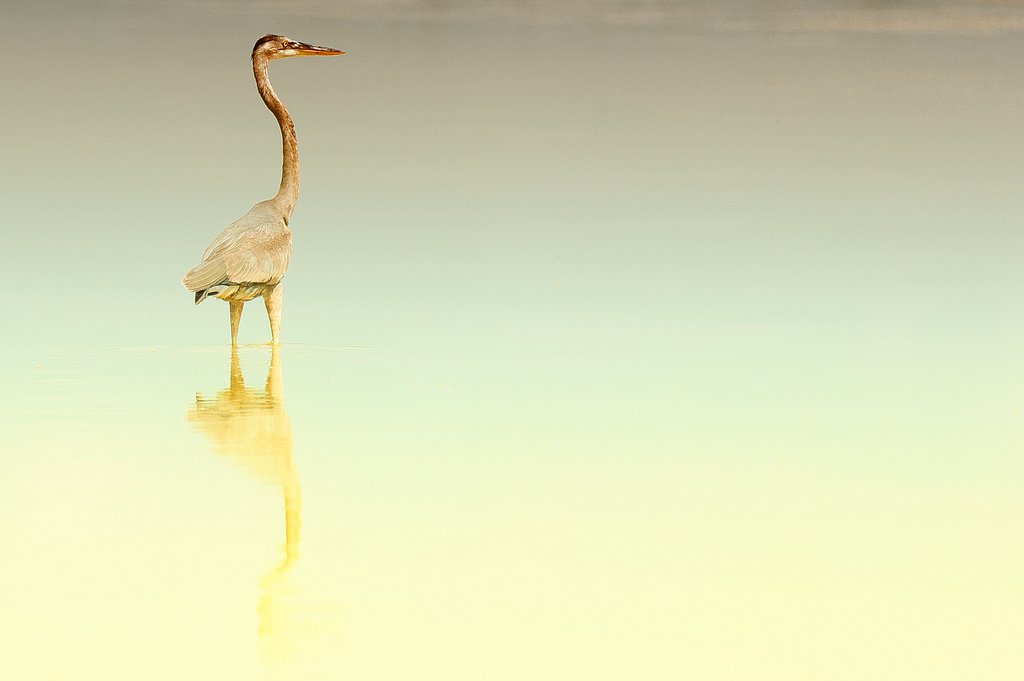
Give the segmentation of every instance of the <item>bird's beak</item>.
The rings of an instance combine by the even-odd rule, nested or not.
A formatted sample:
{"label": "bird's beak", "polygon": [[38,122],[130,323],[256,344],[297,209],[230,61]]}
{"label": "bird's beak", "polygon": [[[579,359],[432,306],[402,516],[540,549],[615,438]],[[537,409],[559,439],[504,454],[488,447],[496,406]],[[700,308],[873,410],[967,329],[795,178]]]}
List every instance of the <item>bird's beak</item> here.
{"label": "bird's beak", "polygon": [[304,43],[297,43],[293,48],[295,56],[332,55],[337,55],[344,54],[344,52],[333,48],[312,45]]}

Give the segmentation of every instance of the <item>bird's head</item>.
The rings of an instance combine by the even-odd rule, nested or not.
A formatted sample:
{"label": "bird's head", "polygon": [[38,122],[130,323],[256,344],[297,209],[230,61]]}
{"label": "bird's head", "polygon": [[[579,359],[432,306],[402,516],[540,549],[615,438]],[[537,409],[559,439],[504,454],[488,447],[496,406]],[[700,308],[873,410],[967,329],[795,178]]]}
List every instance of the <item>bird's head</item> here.
{"label": "bird's head", "polygon": [[344,54],[344,52],[332,48],[317,46],[292,40],[284,36],[269,34],[260,38],[255,44],[253,50],[253,56],[261,56],[269,60],[274,59],[297,56],[323,56]]}

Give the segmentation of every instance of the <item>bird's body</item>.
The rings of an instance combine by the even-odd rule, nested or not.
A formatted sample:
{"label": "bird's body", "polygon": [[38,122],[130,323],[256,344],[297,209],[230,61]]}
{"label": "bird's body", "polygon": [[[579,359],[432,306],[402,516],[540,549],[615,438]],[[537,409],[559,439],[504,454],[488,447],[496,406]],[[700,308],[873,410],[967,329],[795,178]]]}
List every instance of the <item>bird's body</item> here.
{"label": "bird's body", "polygon": [[275,197],[257,204],[250,211],[223,230],[205,251],[199,264],[188,271],[182,281],[187,290],[194,292],[197,305],[208,297],[217,297],[230,303],[231,344],[236,345],[238,324],[243,304],[260,296],[264,298],[270,321],[273,345],[279,343],[280,310],[283,291],[281,286],[291,255],[291,234],[288,224],[298,196],[299,176],[297,142],[291,117],[271,86],[267,72],[267,63],[272,59],[293,56],[344,54],[340,51],[296,42],[282,36],[266,35],[256,42],[251,56],[258,90],[268,108],[275,115],[281,128],[283,145],[283,164],[281,185]]}
{"label": "bird's body", "polygon": [[224,229],[204,252],[201,263],[190,270],[182,281],[189,290],[195,291],[197,304],[210,295],[234,302],[246,302],[259,296],[280,283],[286,271],[291,253],[291,233],[282,217],[270,201],[264,201],[253,207],[247,214]]}

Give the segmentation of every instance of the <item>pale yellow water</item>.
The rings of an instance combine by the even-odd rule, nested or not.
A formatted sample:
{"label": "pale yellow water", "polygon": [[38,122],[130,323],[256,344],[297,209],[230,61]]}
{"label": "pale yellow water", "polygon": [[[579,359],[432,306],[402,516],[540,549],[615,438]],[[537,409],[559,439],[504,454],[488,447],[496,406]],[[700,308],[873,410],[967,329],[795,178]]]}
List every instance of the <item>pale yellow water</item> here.
{"label": "pale yellow water", "polygon": [[[1024,205],[1024,16],[1015,5],[982,3],[605,3],[106,3],[3,6],[5,53],[0,212],[4,315],[0,331],[0,680],[663,679],[722,680],[1019,679],[1024,672],[1024,480],[1020,357]],[[196,308],[178,282],[216,233],[277,187],[279,135],[254,91],[246,58],[256,37],[270,31],[347,51],[345,57],[274,62],[270,77],[296,120],[304,174],[284,303],[283,346],[274,353],[258,300],[243,315],[238,353],[228,348],[227,306],[213,299]]]}

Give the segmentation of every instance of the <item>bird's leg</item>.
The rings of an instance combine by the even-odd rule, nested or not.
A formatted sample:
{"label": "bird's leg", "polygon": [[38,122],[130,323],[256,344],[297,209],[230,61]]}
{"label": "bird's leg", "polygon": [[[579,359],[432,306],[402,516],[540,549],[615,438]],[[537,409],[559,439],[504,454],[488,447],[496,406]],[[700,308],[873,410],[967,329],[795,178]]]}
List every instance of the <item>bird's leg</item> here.
{"label": "bird's leg", "polygon": [[280,342],[279,336],[280,328],[281,309],[283,296],[283,287],[280,282],[271,289],[264,291],[263,295],[271,329],[272,339],[271,343],[277,346]]}
{"label": "bird's leg", "polygon": [[229,301],[230,313],[231,346],[237,346],[237,336],[239,323],[243,307],[243,302]]}

